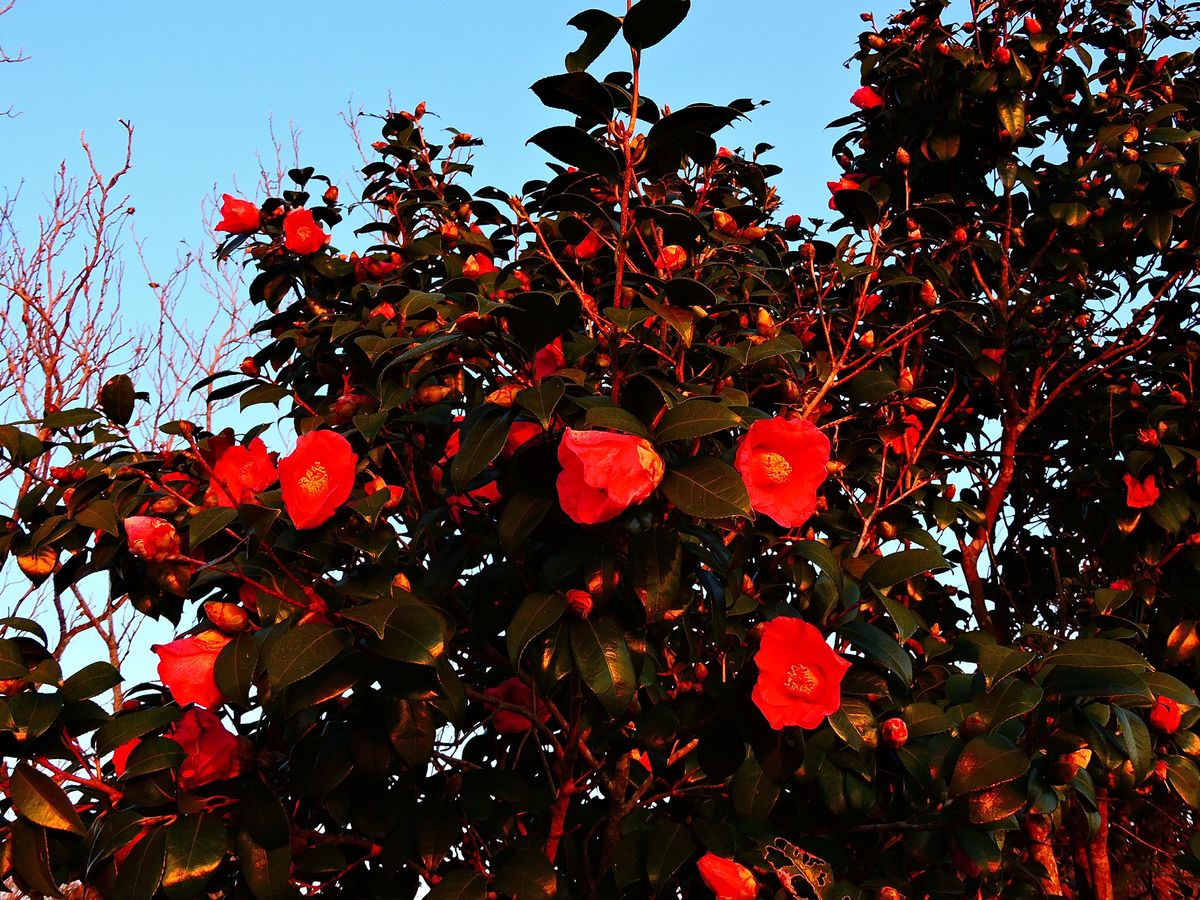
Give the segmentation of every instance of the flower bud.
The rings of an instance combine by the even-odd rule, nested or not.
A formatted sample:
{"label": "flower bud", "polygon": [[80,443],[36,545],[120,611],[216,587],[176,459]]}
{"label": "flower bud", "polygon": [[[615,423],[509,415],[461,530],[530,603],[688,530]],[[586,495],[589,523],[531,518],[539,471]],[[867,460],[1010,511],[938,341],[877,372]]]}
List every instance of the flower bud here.
{"label": "flower bud", "polygon": [[906,722],[902,718],[894,717],[882,722],[881,733],[884,744],[893,749],[899,749],[906,744],[908,737],[908,730]]}
{"label": "flower bud", "polygon": [[919,293],[920,301],[928,308],[932,308],[937,304],[938,298],[938,293],[932,282],[927,278],[923,283]]}
{"label": "flower bud", "polygon": [[339,197],[339,191],[338,186],[330,185],[324,193],[323,196],[323,200],[326,204],[331,205],[337,202]]}
{"label": "flower bud", "polygon": [[204,604],[205,613],[209,620],[221,631],[227,634],[234,634],[245,630],[249,623],[249,616],[246,610],[236,604],[227,602],[209,601]]}
{"label": "flower bud", "polygon": [[593,608],[593,597],[587,592],[582,590],[574,589],[566,592],[567,610],[575,617],[581,619],[587,619]]}

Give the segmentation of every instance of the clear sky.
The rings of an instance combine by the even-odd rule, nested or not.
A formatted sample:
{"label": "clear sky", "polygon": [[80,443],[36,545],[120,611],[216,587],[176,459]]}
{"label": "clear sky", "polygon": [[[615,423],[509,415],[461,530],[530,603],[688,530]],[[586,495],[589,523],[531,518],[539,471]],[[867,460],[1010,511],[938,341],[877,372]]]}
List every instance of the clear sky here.
{"label": "clear sky", "polygon": [[[269,120],[285,136],[290,124],[301,130],[302,161],[338,179],[346,196],[354,190],[355,149],[339,115],[350,105],[381,113],[390,101],[405,110],[424,100],[442,123],[485,138],[476,158],[478,180],[516,193],[524,180],[544,174],[544,154],[524,141],[541,128],[569,120],[569,114],[543,109],[528,88],[537,78],[563,71],[563,57],[583,36],[565,22],[587,4],[548,0],[458,0],[452,3],[377,2],[162,2],[158,0],[20,0],[0,21],[0,47],[25,50],[28,62],[0,67],[0,109],[11,104],[19,116],[0,120],[0,189],[21,188],[26,202],[45,194],[58,161],[78,162],[79,133],[84,130],[101,161],[115,161],[121,148],[120,118],[135,124],[134,169],[128,179],[138,236],[145,240],[152,263],[167,267],[181,241],[194,246],[205,239],[200,202],[217,190],[254,189],[258,153],[270,151]],[[785,168],[778,184],[788,211],[820,216],[828,201],[824,181],[837,177],[825,124],[851,110],[847,97],[857,85],[857,70],[844,65],[854,51],[863,8],[884,17],[903,3],[796,0],[697,0],[683,26],[644,57],[643,92],[675,109],[694,101],[725,102],[742,96],[773,101],[735,129],[718,135],[720,143],[748,147],[765,140],[778,148],[766,158]],[[591,69],[597,75],[629,66],[620,38]],[[126,280],[126,309],[152,301],[138,277]],[[592,0],[592,4],[621,14],[623,0]],[[367,141],[377,137],[377,122],[366,120]],[[338,246],[350,250],[349,235],[339,235]]]}

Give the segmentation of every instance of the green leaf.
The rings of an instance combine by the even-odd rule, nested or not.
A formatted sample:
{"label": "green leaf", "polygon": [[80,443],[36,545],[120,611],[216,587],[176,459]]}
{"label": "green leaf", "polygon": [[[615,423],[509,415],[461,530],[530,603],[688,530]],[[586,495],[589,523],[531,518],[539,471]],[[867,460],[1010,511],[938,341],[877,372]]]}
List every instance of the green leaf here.
{"label": "green leaf", "polygon": [[967,743],[958,757],[950,783],[951,793],[959,796],[991,788],[1017,779],[1028,771],[1030,763],[1029,758],[1009,740],[999,735],[991,734],[977,736]]}
{"label": "green leaf", "polygon": [[256,900],[282,900],[295,895],[290,883],[291,861],[291,849],[287,844],[268,850],[257,844],[245,830],[237,834],[236,847],[238,859],[245,882]]}
{"label": "green leaf", "polygon": [[425,666],[434,666],[444,653],[445,632],[442,618],[430,608],[414,603],[400,603],[386,621],[381,641],[373,649],[383,658]]}
{"label": "green leaf", "polygon": [[290,828],[287,813],[279,797],[258,778],[246,779],[246,783],[239,793],[239,811],[243,827],[258,845],[267,849],[274,849],[288,845],[290,838]]}
{"label": "green leaf", "polygon": [[179,717],[181,711],[176,708],[167,706],[155,709],[144,709],[121,714],[98,729],[93,739],[96,752],[103,757],[127,742],[172,723]]}
{"label": "green leaf", "polygon": [[76,408],[52,413],[44,417],[43,422],[45,428],[53,430],[79,427],[93,422],[100,418],[100,413],[88,408]]}
{"label": "green leaf", "polygon": [[528,595],[518,608],[505,632],[509,658],[515,669],[519,668],[521,658],[531,641],[561,619],[566,607],[566,599],[564,594],[557,592],[551,593],[535,593]]}
{"label": "green leaf", "polygon": [[565,126],[552,126],[537,133],[526,142],[534,144],[565,164],[576,167],[586,173],[594,173],[615,181],[620,174],[621,164],[613,151],[581,128]]}
{"label": "green leaf", "polygon": [[25,662],[21,649],[18,643],[10,639],[0,638],[0,679],[23,679],[29,676],[29,667]]}
{"label": "green leaf", "polygon": [[622,23],[621,19],[605,11],[594,9],[589,9],[577,14],[567,22],[570,26],[585,32],[584,41],[576,51],[566,54],[565,65],[568,72],[580,72],[586,70],[591,64],[607,47],[615,36],[621,31]]}
{"label": "green leaf", "polygon": [[664,39],[682,23],[691,6],[691,0],[638,0],[628,11],[624,18],[622,29],[625,40],[635,50],[642,50],[655,45]]}
{"label": "green leaf", "polygon": [[1200,706],[1200,701],[1194,691],[1178,678],[1162,672],[1147,672],[1142,676],[1149,690],[1156,696],[1165,696],[1187,706]]}
{"label": "green leaf", "polygon": [[206,880],[217,869],[228,848],[226,830],[218,815],[183,815],[164,829],[166,834],[166,865],[162,880],[163,891],[170,899],[193,897],[200,893]]}
{"label": "green leaf", "polygon": [[676,535],[663,529],[654,529],[635,537],[630,548],[631,565],[634,591],[646,610],[647,621],[658,621],[668,616],[678,603],[682,587],[683,549],[681,543]]}
{"label": "green leaf", "polygon": [[684,862],[695,852],[696,844],[689,829],[680,824],[668,821],[658,821],[648,829],[646,853],[645,860],[646,872],[652,887],[656,890],[669,881]]}
{"label": "green leaf", "polygon": [[637,417],[620,407],[613,405],[608,404],[593,406],[588,409],[585,418],[585,428],[604,428],[649,439],[651,435],[649,430]]}
{"label": "green leaf", "polygon": [[1005,723],[1036,708],[1043,696],[1043,689],[1034,684],[1014,678],[1008,677],[996,684],[993,690],[978,701],[978,709],[988,722],[990,730],[994,731]]}
{"label": "green leaf", "polygon": [[655,441],[662,442],[690,439],[740,427],[743,423],[741,417],[725,406],[713,400],[691,399],[666,411],[663,416],[655,433]]}
{"label": "green leaf", "polygon": [[208,538],[221,531],[237,518],[237,511],[229,507],[214,507],[202,510],[190,519],[188,530],[188,538],[190,547],[196,547]]}
{"label": "green leaf", "polygon": [[534,83],[531,88],[545,106],[565,110],[574,114],[590,124],[604,124],[612,118],[613,102],[610,94],[594,77],[584,71],[569,71],[565,73],[544,78]]}
{"label": "green leaf", "polygon": [[1200,771],[1192,761],[1183,756],[1173,755],[1166,758],[1168,770],[1168,782],[1186,803],[1194,809],[1200,809]]}
{"label": "green leaf", "polygon": [[945,569],[949,567],[940,553],[924,549],[909,549],[885,556],[873,563],[862,577],[862,583],[885,591],[893,585],[917,576],[927,571]]}
{"label": "green leaf", "polygon": [[90,500],[86,507],[75,514],[75,521],[88,528],[100,530],[114,536],[120,536],[120,531],[116,507],[110,500],[99,498]]}
{"label": "green leaf", "polygon": [[182,747],[174,741],[163,737],[149,737],[140,741],[127,758],[126,767],[119,780],[123,781],[172,768],[181,763],[186,755]]}
{"label": "green leaf", "polygon": [[214,672],[215,681],[222,694],[229,700],[244,706],[249,705],[249,693],[258,661],[258,647],[251,632],[245,631],[237,634],[219,652],[215,661]]}
{"label": "green leaf", "polygon": [[487,408],[479,415],[464,423],[465,433],[462,437],[460,450],[454,457],[450,467],[451,481],[456,491],[462,492],[473,478],[485,469],[501,452],[507,439],[512,417],[499,407]]}
{"label": "green leaf", "polygon": [[50,854],[47,830],[19,820],[10,824],[11,832],[11,846],[3,848],[11,853],[11,862],[17,874],[28,888],[49,897],[60,898],[64,895],[59,892],[57,882],[50,867]]}
{"label": "green leaf", "polygon": [[1032,654],[1024,650],[994,645],[980,645],[978,653],[978,665],[985,677],[985,682],[989,691],[1002,679],[1027,665],[1032,660]]}
{"label": "green leaf", "polygon": [[1009,132],[1010,138],[1014,142],[1020,139],[1024,134],[1026,125],[1026,112],[1023,98],[1017,97],[1002,99],[997,106],[997,110],[1002,126]]}
{"label": "green leaf", "polygon": [[48,638],[45,631],[40,624],[31,619],[16,616],[0,617],[0,629],[11,628],[37,637],[43,645],[48,644]]}
{"label": "green leaf", "polygon": [[1144,679],[1139,673],[1124,668],[1079,668],[1071,666],[1055,665],[1041,680],[1042,688],[1047,695],[1149,699],[1151,695]]}
{"label": "green leaf", "polygon": [[913,676],[911,656],[892,637],[876,627],[856,619],[837,628],[838,634],[848,640],[852,646],[864,653],[869,659],[892,672],[906,685],[911,684]]}
{"label": "green leaf", "polygon": [[550,377],[543,380],[541,384],[518,392],[515,398],[515,402],[535,416],[544,428],[549,428],[555,408],[565,392],[565,382],[562,378]]}
{"label": "green leaf", "polygon": [[99,661],[90,664],[72,675],[64,683],[62,689],[63,697],[70,702],[90,698],[114,687],[123,680],[118,670],[109,663]]}
{"label": "green leaf", "polygon": [[691,348],[696,318],[695,311],[689,307],[680,307],[670,306],[648,297],[641,297],[642,302],[679,334],[683,341],[685,347]]}
{"label": "green leaf", "polygon": [[101,388],[99,394],[99,405],[109,420],[123,426],[128,423],[134,410],[135,394],[134,384],[127,374],[119,374],[109,379]]}
{"label": "green leaf", "polygon": [[952,723],[943,710],[934,704],[926,702],[916,702],[907,707],[904,711],[904,717],[908,727],[910,738],[915,738],[949,731],[952,727]]}
{"label": "green leaf", "polygon": [[1149,668],[1148,662],[1133,648],[1117,641],[1097,638],[1087,638],[1066,642],[1043,659],[1043,666],[1056,665],[1082,669],[1123,669],[1141,673]]}
{"label": "green leaf", "polygon": [[551,498],[537,496],[522,492],[517,492],[506,502],[497,527],[497,532],[503,549],[510,554],[518,554],[525,542],[555,504]]}
{"label": "green leaf", "polygon": [[833,582],[840,596],[843,584],[843,577],[841,568],[827,544],[813,540],[805,540],[797,543],[794,547],[796,554],[813,563],[827,577]]}
{"label": "green leaf", "polygon": [[781,790],[780,785],[768,776],[763,770],[758,760],[752,755],[748,755],[742,763],[734,777],[731,787],[731,794],[735,810],[739,816],[750,819],[765,820],[774,808]]}
{"label": "green leaf", "polygon": [[633,698],[637,687],[637,680],[629,650],[623,633],[615,623],[608,620],[588,620],[570,622],[570,642],[578,673],[584,682],[611,715],[617,715],[625,711]]}
{"label": "green leaf", "polygon": [[317,671],[337,656],[348,643],[349,636],[346,631],[323,623],[310,622],[291,629],[269,646],[266,663],[266,670],[274,688],[280,688],[293,683]]}
{"label": "green leaf", "polygon": [[426,896],[426,900],[485,900],[487,892],[487,880],[481,875],[475,872],[466,870],[456,870],[446,874],[443,878]]}
{"label": "green leaf", "polygon": [[128,857],[119,867],[115,883],[114,896],[127,900],[150,900],[157,890],[162,880],[166,862],[166,837],[164,828],[154,828],[134,846]]}
{"label": "green leaf", "polygon": [[709,519],[736,517],[749,517],[751,512],[748,493],[740,475],[729,465],[712,457],[699,457],[677,468],[668,469],[662,481],[662,489],[667,498],[687,515]]}
{"label": "green leaf", "polygon": [[81,835],[86,834],[86,830],[73,805],[64,790],[50,777],[22,761],[17,764],[12,773],[8,792],[17,814],[28,821],[46,828]]}

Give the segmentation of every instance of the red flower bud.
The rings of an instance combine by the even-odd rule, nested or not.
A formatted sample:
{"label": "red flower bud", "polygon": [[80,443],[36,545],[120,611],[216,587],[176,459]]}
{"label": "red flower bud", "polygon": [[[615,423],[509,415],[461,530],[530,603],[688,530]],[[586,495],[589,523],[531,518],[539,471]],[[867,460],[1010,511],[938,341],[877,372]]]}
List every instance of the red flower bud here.
{"label": "red flower bud", "polygon": [[1156,702],[1149,715],[1149,722],[1156,729],[1165,734],[1174,734],[1180,727],[1182,714],[1179,704],[1170,698],[1161,695],[1156,698]]}
{"label": "red flower bud", "polygon": [[127,517],[124,522],[129,550],[133,555],[150,562],[162,562],[181,555],[181,539],[175,528],[171,523],[159,518],[144,516]]}
{"label": "red flower bud", "polygon": [[906,744],[908,737],[908,730],[906,722],[902,718],[894,717],[883,722],[881,728],[882,739],[887,746],[897,750]]}
{"label": "red flower bud", "polygon": [[715,895],[718,900],[754,900],[758,895],[758,884],[752,872],[732,859],[721,857],[709,852],[698,861],[697,866],[700,875],[705,884]]}
{"label": "red flower bud", "polygon": [[591,612],[593,607],[593,598],[588,592],[581,590],[575,589],[567,591],[566,596],[568,611],[574,616],[580,619],[587,619]]}
{"label": "red flower bud", "polygon": [[255,232],[261,227],[261,214],[259,208],[252,202],[236,198],[228,194],[224,194],[221,210],[222,218],[215,227],[215,230],[234,234],[243,234]]}

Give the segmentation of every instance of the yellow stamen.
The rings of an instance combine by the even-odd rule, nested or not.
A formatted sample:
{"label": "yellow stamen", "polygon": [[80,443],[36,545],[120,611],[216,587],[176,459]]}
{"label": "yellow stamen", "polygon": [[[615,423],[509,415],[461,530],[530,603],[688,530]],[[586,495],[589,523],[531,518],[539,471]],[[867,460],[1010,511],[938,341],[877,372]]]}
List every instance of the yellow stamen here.
{"label": "yellow stamen", "polygon": [[810,698],[818,691],[818,679],[812,669],[802,664],[793,664],[789,668],[785,677],[784,686],[787,691],[795,696],[803,698]]}
{"label": "yellow stamen", "polygon": [[766,452],[761,458],[761,464],[768,478],[777,483],[784,483],[789,477],[793,467],[782,455],[772,452]]}
{"label": "yellow stamen", "polygon": [[322,463],[318,461],[311,464],[303,476],[299,479],[298,484],[301,490],[307,494],[314,495],[324,492],[328,485],[329,480],[327,472]]}

